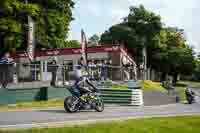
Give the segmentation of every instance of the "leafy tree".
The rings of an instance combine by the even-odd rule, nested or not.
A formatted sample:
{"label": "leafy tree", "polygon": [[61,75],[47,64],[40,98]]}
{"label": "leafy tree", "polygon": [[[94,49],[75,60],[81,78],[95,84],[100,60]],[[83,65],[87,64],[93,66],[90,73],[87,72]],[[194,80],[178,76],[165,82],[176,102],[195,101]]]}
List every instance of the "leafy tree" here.
{"label": "leafy tree", "polygon": [[63,48],[76,48],[80,47],[80,42],[79,42],[76,40],[68,40],[70,41],[65,41]]}
{"label": "leafy tree", "polygon": [[193,80],[198,81],[200,81],[200,60],[198,59],[197,58],[194,62],[195,64],[195,68],[193,72]]}
{"label": "leafy tree", "polygon": [[100,38],[99,36],[95,34],[96,35],[91,36],[89,39],[88,45],[89,44],[91,46],[97,46],[99,44]]}
{"label": "leafy tree", "polygon": [[36,42],[39,47],[53,48],[62,47],[64,44],[65,35],[68,33],[69,27],[69,23],[73,20],[72,15],[72,10],[74,3],[72,0],[26,0],[29,2],[25,4],[25,0],[1,0],[0,11],[0,43],[1,53],[5,50],[14,50],[17,48],[25,50],[27,42],[27,33],[28,23],[27,16],[31,16],[35,23],[35,30]]}
{"label": "leafy tree", "polygon": [[133,49],[137,49],[134,51],[138,52],[133,56],[137,57],[137,62],[139,63],[143,60],[141,51],[145,44],[146,45],[154,43],[154,39],[157,34],[159,34],[160,31],[162,27],[161,20],[160,16],[155,14],[154,13],[147,10],[141,5],[142,6],[136,7],[132,7],[131,6],[129,15],[125,18],[123,22],[119,24],[113,26],[101,36],[100,42],[103,43],[111,43],[109,44],[118,43],[124,44],[130,49],[131,53]]}
{"label": "leafy tree", "polygon": [[141,62],[142,55],[141,52],[143,47],[146,46],[147,48],[148,61],[147,62],[148,67],[152,68],[158,71],[163,73],[164,78],[166,74],[170,74],[174,76],[174,82],[176,82],[177,77],[179,73],[190,74],[194,67],[193,60],[194,60],[192,48],[188,47],[188,45],[185,38],[183,29],[181,29],[174,27],[166,27],[162,26],[161,20],[160,16],[156,15],[153,13],[147,10],[142,6],[137,7],[131,7],[129,15],[125,18],[124,22],[111,26],[109,30],[102,34],[100,42],[113,44],[113,42],[116,43],[125,44],[126,47],[130,49],[136,49],[136,54],[137,56],[136,61],[137,63]]}

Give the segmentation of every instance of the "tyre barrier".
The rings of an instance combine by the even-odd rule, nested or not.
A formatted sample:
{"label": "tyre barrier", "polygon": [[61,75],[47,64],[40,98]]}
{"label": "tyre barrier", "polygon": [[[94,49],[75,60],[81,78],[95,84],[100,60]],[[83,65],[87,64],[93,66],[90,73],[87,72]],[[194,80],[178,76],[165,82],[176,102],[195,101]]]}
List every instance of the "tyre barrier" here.
{"label": "tyre barrier", "polygon": [[143,94],[141,89],[126,89],[122,90],[106,89],[101,89],[101,96],[104,101],[104,103],[113,104],[125,104],[137,106],[142,106],[144,104],[143,101]]}

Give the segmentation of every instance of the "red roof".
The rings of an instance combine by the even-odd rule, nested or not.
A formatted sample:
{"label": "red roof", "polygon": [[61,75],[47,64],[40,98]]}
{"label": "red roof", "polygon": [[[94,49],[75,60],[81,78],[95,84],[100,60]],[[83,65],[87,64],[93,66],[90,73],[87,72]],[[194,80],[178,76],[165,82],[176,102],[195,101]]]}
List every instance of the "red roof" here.
{"label": "red roof", "polygon": [[[62,55],[66,55],[81,54],[81,48],[64,48],[62,49],[53,49],[43,50],[39,50],[35,51],[35,57],[50,56]],[[120,52],[120,46],[98,46],[96,47],[88,47],[88,50],[87,48],[88,53],[92,53],[105,52]],[[20,51],[22,52],[18,52],[15,54],[15,58],[24,58],[28,57],[26,52]]]}

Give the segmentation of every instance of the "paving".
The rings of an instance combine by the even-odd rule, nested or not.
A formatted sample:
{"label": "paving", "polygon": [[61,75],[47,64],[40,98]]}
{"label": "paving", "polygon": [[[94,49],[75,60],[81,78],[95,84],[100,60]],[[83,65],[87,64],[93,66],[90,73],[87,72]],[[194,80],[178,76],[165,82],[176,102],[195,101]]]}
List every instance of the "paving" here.
{"label": "paving", "polygon": [[77,113],[73,113],[73,114],[65,112],[64,108],[52,108],[40,110],[14,111],[0,111],[0,128],[26,128],[39,127],[54,126],[57,124],[78,123],[96,122],[110,120],[116,120],[125,119],[136,118],[153,117],[164,116],[162,117],[169,116],[196,115],[200,115],[200,103],[196,103],[191,105],[187,104],[173,104],[157,106],[146,106],[140,107],[128,106],[124,106],[110,105],[105,107],[105,111],[100,113],[93,111],[82,111]]}

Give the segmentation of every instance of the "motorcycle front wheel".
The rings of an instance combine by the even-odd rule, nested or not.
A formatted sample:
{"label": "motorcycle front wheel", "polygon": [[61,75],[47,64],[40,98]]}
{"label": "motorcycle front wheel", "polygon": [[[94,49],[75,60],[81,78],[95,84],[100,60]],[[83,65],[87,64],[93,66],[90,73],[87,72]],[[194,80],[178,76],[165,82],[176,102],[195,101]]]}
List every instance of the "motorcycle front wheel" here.
{"label": "motorcycle front wheel", "polygon": [[71,96],[69,96],[65,98],[64,103],[64,107],[67,112],[72,113],[77,112],[79,108],[78,103],[79,103],[79,99],[77,97]]}
{"label": "motorcycle front wheel", "polygon": [[193,99],[194,98],[187,98],[188,104],[192,104],[194,102]]}
{"label": "motorcycle front wheel", "polygon": [[96,103],[95,110],[98,112],[103,112],[104,110],[104,103],[102,99],[101,98],[97,98]]}

